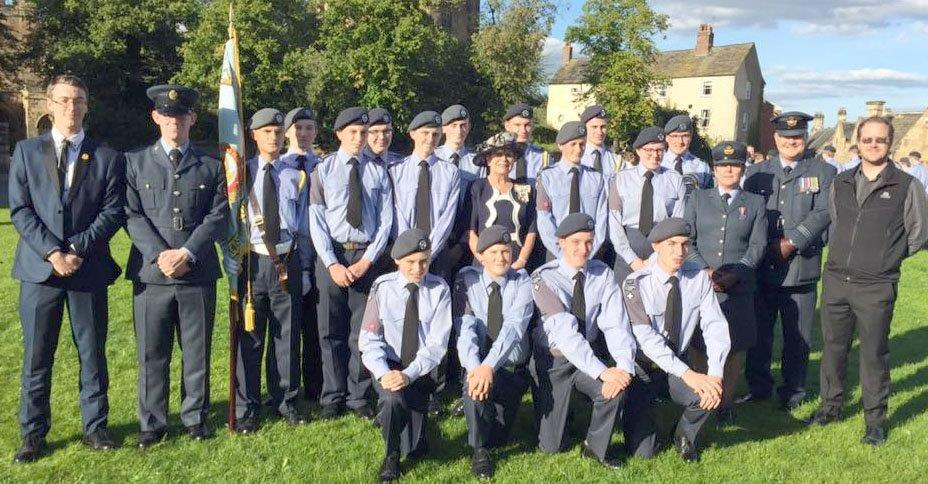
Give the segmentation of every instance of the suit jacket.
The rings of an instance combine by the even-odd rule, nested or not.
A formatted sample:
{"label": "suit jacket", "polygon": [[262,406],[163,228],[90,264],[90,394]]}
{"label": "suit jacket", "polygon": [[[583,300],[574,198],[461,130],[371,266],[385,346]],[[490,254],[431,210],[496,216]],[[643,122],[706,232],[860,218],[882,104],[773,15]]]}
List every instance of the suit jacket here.
{"label": "suit jacket", "polygon": [[[125,160],[121,154],[111,149],[100,146],[92,138],[84,137],[73,173],[73,178],[67,199],[62,202],[57,172],[56,152],[51,133],[18,142],[14,151],[9,180],[9,197],[12,222],[21,237],[17,245],[12,276],[23,282],[59,284],[72,289],[95,289],[112,284],[122,271],[110,254],[109,241],[124,222]],[[73,249],[84,261],[76,273],[66,279],[53,276],[51,264],[45,259],[55,248],[66,252]]]}
{"label": "suit jacket", "polygon": [[[127,230],[133,243],[126,268],[126,279],[153,284],[209,284],[222,276],[214,243],[226,235],[229,211],[227,200],[225,174],[222,164],[191,144],[175,170],[159,141],[152,145],[126,154],[126,202]],[[166,277],[157,266],[157,258],[162,251],[186,247],[196,258],[188,273],[177,279]]]}
{"label": "suit jacket", "polygon": [[750,166],[747,170],[743,186],[745,190],[762,196],[766,202],[769,242],[784,237],[796,244],[797,251],[787,263],[781,263],[768,255],[759,269],[758,281],[769,286],[778,287],[793,287],[815,283],[821,276],[822,252],[827,240],[827,229],[830,223],[828,211],[828,193],[836,174],[836,169],[824,162],[808,159],[798,161],[788,176],[784,172],[779,158],[775,157],[772,161]]}

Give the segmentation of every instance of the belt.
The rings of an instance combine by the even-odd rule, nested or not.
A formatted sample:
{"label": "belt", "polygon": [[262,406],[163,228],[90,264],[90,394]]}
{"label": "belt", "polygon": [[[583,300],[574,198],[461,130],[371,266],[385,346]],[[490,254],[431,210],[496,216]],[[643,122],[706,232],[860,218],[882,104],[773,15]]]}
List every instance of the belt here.
{"label": "belt", "polygon": [[[289,253],[293,244],[290,241],[286,242],[278,243],[275,247],[278,256],[283,255]],[[261,243],[257,244],[251,244],[251,251],[260,255],[268,256],[270,255],[265,244]]]}
{"label": "belt", "polygon": [[369,243],[349,242],[340,243],[336,242],[337,245],[341,247],[345,250],[359,250],[366,249],[369,245]]}

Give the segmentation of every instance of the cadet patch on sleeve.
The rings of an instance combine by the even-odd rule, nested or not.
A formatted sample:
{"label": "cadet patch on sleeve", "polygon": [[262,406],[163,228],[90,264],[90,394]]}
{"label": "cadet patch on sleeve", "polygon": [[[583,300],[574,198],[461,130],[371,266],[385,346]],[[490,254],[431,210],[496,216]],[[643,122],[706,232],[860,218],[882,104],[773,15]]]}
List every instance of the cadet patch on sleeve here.
{"label": "cadet patch on sleeve", "polygon": [[567,310],[554,292],[541,277],[540,275],[533,276],[533,290],[534,300],[540,312],[542,317],[545,317],[564,312]]}
{"label": "cadet patch on sleeve", "polygon": [[371,289],[363,317],[362,324],[363,329],[371,333],[378,333],[382,327],[379,314],[379,306],[376,299],[377,283]]}
{"label": "cadet patch on sleeve", "polygon": [[626,308],[631,324],[650,324],[650,318],[645,309],[643,301],[641,297],[637,279],[629,279],[623,281],[623,292]]}
{"label": "cadet patch on sleeve", "polygon": [[551,205],[550,200],[547,194],[543,184],[539,179],[536,184],[536,202],[537,210],[546,211],[551,211]]}

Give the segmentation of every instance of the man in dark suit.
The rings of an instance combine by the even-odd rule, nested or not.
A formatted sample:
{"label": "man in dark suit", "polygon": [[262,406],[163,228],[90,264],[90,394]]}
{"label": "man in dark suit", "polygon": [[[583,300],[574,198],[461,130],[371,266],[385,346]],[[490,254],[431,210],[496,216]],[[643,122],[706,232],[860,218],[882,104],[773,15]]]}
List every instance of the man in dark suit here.
{"label": "man in dark suit", "polygon": [[85,444],[96,450],[108,450],[117,447],[107,429],[108,411],[108,378],[105,345],[108,321],[107,288],[119,275],[120,269],[110,254],[109,241],[124,222],[125,162],[120,153],[100,145],[85,135],[82,123],[88,109],[88,88],[77,76],[62,75],[54,78],[47,87],[47,107],[53,118],[52,132],[17,143],[12,162],[9,181],[9,196],[12,221],[19,235],[12,276],[21,281],[19,311],[23,330],[24,352],[19,418],[23,443],[13,459],[17,462],[30,462],[39,458],[45,447],[45,438],[50,428],[51,372],[65,304],[68,308],[73,338],[78,350],[80,373],[79,394]]}
{"label": "man in dark suit", "polygon": [[183,356],[181,418],[190,437],[199,441],[210,437],[212,433],[206,425],[209,403],[209,363],[216,294],[215,282],[221,275],[215,244],[225,233],[229,208],[226,194],[225,173],[221,163],[192,145],[189,138],[190,129],[196,121],[197,91],[179,85],[162,85],[149,88],[147,94],[156,106],[151,115],[160,132],[160,139],[153,144],[127,154],[127,181],[126,202],[127,230],[133,243],[125,276],[133,282],[133,312],[139,363],[139,414],[141,430],[137,446],[147,448],[161,441],[166,436],[170,365],[175,327]]}

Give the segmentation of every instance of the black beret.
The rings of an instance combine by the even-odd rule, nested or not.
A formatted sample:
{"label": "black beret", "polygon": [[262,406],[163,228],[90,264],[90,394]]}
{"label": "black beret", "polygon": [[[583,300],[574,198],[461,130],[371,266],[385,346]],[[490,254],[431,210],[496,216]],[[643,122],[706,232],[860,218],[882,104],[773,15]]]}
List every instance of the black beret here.
{"label": "black beret", "polygon": [[305,107],[297,107],[287,113],[284,119],[284,129],[287,130],[298,120],[311,120],[315,121],[315,115],[311,108]]}
{"label": "black beret", "polygon": [[690,236],[691,232],[690,224],[682,218],[666,218],[660,222],[652,229],[647,238],[649,242],[658,243],[675,236]]}
{"label": "black beret", "polygon": [[669,134],[673,132],[691,132],[693,127],[691,118],[687,115],[678,115],[671,118],[664,127],[664,133]]}
{"label": "black beret", "polygon": [[478,253],[481,253],[490,247],[497,244],[510,244],[512,240],[509,229],[499,225],[493,225],[484,229],[479,235],[476,248]]}
{"label": "black beret", "polygon": [[175,116],[192,113],[198,100],[199,94],[196,90],[179,85],[159,85],[148,88],[146,92],[147,96],[154,102],[156,111],[163,115],[170,116]]}
{"label": "black beret", "polygon": [[745,165],[747,158],[747,148],[744,143],[733,141],[725,141],[717,145],[713,148],[711,153],[714,166],[723,165]]}
{"label": "black beret", "polygon": [[417,228],[412,228],[405,231],[397,237],[391,250],[391,258],[396,259],[400,259],[414,253],[426,251],[430,249],[430,243],[429,234],[422,230]]}
{"label": "black beret", "polygon": [[580,116],[580,122],[585,124],[592,119],[597,118],[608,118],[608,115],[605,109],[600,105],[593,105],[584,109]]}
{"label": "black beret", "polygon": [[272,125],[277,126],[283,125],[284,117],[278,110],[271,108],[262,108],[255,113],[251,118],[249,129],[253,130]]}
{"label": "black beret", "polygon": [[341,111],[336,118],[333,127],[333,131],[339,131],[349,125],[367,125],[369,122],[369,118],[368,111],[362,107],[351,107]]}
{"label": "black beret", "polygon": [[578,232],[593,232],[595,227],[595,223],[592,217],[582,212],[576,212],[566,216],[557,227],[555,234],[557,238],[565,238]]}
{"label": "black beret", "polygon": [[585,138],[586,134],[586,129],[584,123],[577,121],[570,121],[563,124],[556,137],[556,144],[561,145],[579,138]]}
{"label": "black beret", "polygon": [[378,107],[370,110],[368,114],[369,116],[369,125],[372,126],[380,124],[392,124],[393,119],[389,111],[383,108]]}
{"label": "black beret", "polygon": [[526,103],[519,103],[509,106],[504,116],[504,121],[507,121],[515,117],[523,117],[528,119],[532,119],[533,115],[532,108]]}
{"label": "black beret", "polygon": [[795,136],[805,134],[807,130],[808,121],[812,121],[813,117],[805,113],[794,111],[784,113],[772,118],[771,122],[775,125],[776,132],[784,136]]}
{"label": "black beret", "polygon": [[646,127],[640,131],[633,144],[633,148],[636,149],[653,142],[665,142],[665,135],[664,130],[658,127],[652,127]]}
{"label": "black beret", "polygon": [[464,106],[457,104],[449,107],[444,110],[441,115],[442,125],[443,126],[447,125],[455,121],[467,119],[470,119],[470,113]]}
{"label": "black beret", "polygon": [[424,127],[440,127],[442,124],[442,117],[435,111],[423,111],[416,115],[411,122],[407,131],[412,131]]}

